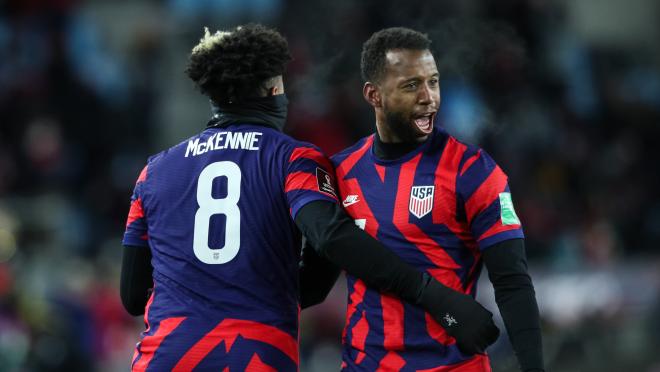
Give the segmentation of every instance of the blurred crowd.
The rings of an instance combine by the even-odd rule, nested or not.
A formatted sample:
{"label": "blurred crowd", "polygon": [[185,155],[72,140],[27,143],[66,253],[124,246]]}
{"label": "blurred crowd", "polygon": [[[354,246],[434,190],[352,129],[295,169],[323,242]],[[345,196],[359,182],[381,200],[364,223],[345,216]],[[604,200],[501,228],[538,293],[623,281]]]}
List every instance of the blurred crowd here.
{"label": "blurred crowd", "polygon": [[[660,371],[660,253],[660,154],[655,146],[660,138],[660,4],[653,0],[586,0],[578,2],[555,0],[456,1],[152,0],[135,1],[67,0],[6,0],[0,4],[0,371],[126,371],[143,323],[128,316],[120,305],[118,285],[122,235],[133,184],[148,155],[164,149],[201,130],[210,114],[209,105],[183,74],[188,52],[207,25],[212,31],[255,20],[277,27],[288,39],[294,57],[285,80],[290,103],[287,132],[315,144],[331,155],[374,131],[373,114],[361,96],[359,57],[362,43],[379,28],[404,25],[430,34],[441,77],[442,106],[437,123],[465,142],[478,144],[491,154],[509,176],[514,200],[525,229],[528,256],[543,318],[549,371]],[[345,291],[340,283],[325,304],[302,314],[302,371],[337,371]],[[515,370],[505,336],[491,350],[495,371]],[[485,277],[481,299],[495,310]]]}

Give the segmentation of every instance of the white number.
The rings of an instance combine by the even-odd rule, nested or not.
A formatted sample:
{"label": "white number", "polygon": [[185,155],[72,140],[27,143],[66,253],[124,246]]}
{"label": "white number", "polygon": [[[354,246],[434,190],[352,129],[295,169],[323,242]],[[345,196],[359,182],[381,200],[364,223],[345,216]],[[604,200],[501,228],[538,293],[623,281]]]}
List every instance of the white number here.
{"label": "white number", "polygon": [[[240,247],[240,211],[237,204],[240,198],[241,171],[236,163],[229,161],[219,161],[206,166],[199,175],[197,190],[197,200],[199,207],[195,215],[193,242],[194,254],[201,261],[207,264],[224,264],[236,257]],[[215,214],[222,214],[226,216],[225,235],[225,247],[215,248],[209,247],[208,243],[210,219]],[[218,199],[212,198],[212,187],[214,178],[225,176],[227,180],[227,194],[225,198]]]}

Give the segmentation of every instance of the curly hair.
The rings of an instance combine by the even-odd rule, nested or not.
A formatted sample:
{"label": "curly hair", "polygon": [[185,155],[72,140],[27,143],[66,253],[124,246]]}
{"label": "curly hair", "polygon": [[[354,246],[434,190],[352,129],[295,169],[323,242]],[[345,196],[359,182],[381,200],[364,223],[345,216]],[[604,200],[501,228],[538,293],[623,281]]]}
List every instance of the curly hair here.
{"label": "curly hair", "polygon": [[206,27],[204,36],[192,50],[186,70],[187,75],[194,81],[202,93],[208,96],[217,103],[228,103],[241,98],[258,95],[261,90],[265,88],[264,84],[271,78],[282,75],[287,64],[291,59],[287,41],[277,31],[258,24],[247,24],[236,28],[230,31],[219,31],[212,35]]}
{"label": "curly hair", "polygon": [[361,74],[364,81],[371,81],[376,82],[381,79],[385,70],[386,62],[386,53],[391,50],[397,49],[425,50],[430,48],[431,41],[427,35],[411,29],[402,27],[394,27],[381,30],[373,34],[363,45],[361,56]]}

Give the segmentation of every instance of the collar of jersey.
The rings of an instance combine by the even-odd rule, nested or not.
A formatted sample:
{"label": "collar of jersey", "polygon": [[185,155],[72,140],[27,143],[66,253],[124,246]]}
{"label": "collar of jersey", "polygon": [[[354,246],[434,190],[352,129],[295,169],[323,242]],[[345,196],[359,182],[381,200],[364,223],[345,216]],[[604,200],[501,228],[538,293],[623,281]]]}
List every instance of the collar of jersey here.
{"label": "collar of jersey", "polygon": [[425,141],[421,143],[414,149],[398,158],[390,159],[383,159],[376,156],[374,152],[374,146],[376,139],[376,134],[372,135],[373,139],[372,143],[368,152],[371,158],[375,163],[386,166],[397,165],[408,161],[427,148],[432,141],[436,133],[436,127],[434,127],[433,130]]}

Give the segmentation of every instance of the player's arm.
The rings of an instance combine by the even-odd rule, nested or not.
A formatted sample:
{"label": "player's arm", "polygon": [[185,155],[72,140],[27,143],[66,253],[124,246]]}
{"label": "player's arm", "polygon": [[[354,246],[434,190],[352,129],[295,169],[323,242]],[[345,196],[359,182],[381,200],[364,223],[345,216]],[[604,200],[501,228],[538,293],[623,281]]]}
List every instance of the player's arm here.
{"label": "player's arm", "polygon": [[[497,339],[499,332],[492,320],[492,314],[470,297],[442,285],[427,274],[418,271],[403,261],[395,254],[365,232],[358,228],[338,204],[321,200],[308,203],[301,208],[295,218],[295,222],[319,255],[364,281],[368,286],[391,293],[411,303],[421,306],[455,338],[460,349],[464,352],[473,354],[482,352]],[[450,317],[458,322],[447,322]]]}
{"label": "player's arm", "polygon": [[152,274],[153,270],[151,263],[151,253],[148,247],[128,245],[124,247],[121,270],[120,287],[120,295],[124,308],[132,315],[136,316],[144,314],[146,304],[150,295],[153,284]]}
{"label": "player's arm", "polygon": [[526,372],[533,371],[543,371],[539,314],[532,283],[528,274],[524,250],[524,236],[521,223],[515,212],[506,174],[485,151],[477,150],[465,162],[465,168],[460,171],[457,183],[458,195],[463,202],[460,216],[468,222],[472,234],[477,241],[491,280],[495,288],[496,300],[522,370]]}
{"label": "player's arm", "polygon": [[124,248],[123,252],[120,285],[120,296],[125,309],[132,315],[136,316],[144,313],[150,290],[153,286],[151,258],[151,252],[148,241],[148,230],[143,203],[144,185],[147,178],[148,166],[145,166],[140,173],[136,182],[131,200],[123,241]]}
{"label": "player's arm", "polygon": [[340,270],[337,266],[325,259],[319,256],[319,255],[306,239],[302,251],[302,257],[299,270],[300,292],[300,304],[302,309],[319,304],[324,301],[334,285],[339,275]]}
{"label": "player's arm", "polygon": [[542,344],[539,315],[533,284],[527,270],[527,264],[523,239],[512,239],[495,244],[484,251],[483,257],[485,265],[488,270],[489,278],[494,287],[496,300],[516,355],[523,372],[543,372]]}

